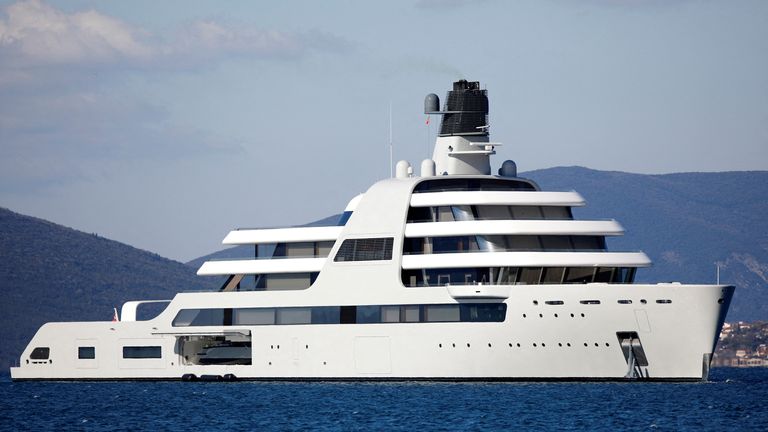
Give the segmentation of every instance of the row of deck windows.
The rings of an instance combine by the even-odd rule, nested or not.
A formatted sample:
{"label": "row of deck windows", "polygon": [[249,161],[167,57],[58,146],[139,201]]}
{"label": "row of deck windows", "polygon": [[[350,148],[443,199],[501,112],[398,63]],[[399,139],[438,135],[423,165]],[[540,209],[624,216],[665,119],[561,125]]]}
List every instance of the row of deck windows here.
{"label": "row of deck windows", "polygon": [[323,258],[328,256],[334,244],[334,241],[320,241],[316,242],[299,242],[279,243],[257,244],[254,249],[254,258],[259,259],[299,258]]}
{"label": "row of deck windows", "polygon": [[[614,267],[480,267],[476,268],[420,269],[402,271],[402,282],[406,287],[478,284],[505,285],[569,284],[599,282],[612,283],[633,283],[636,268]],[[237,291],[303,290],[310,287],[320,273],[295,273],[256,275],[245,275],[238,285]]]}
{"label": "row of deck windows", "polygon": [[506,314],[506,305],[502,303],[484,303],[480,304],[443,304],[407,305],[332,306],[265,308],[234,308],[182,309],[173,320],[173,327],[210,326],[255,325],[335,324],[409,323],[428,322],[503,322]]}
{"label": "row of deck windows", "polygon": [[244,275],[238,284],[236,290],[239,291],[266,291],[289,290],[300,290],[309,288],[319,275],[319,272],[306,272],[304,273],[282,273],[270,274]]}
{"label": "row of deck windows", "polygon": [[525,285],[548,284],[580,284],[596,282],[615,283],[633,283],[636,268],[616,267],[486,267],[482,268],[457,268],[402,270],[402,283],[407,287],[444,286],[449,284],[458,285],[486,284],[493,285]]}
{"label": "row of deck windows", "polygon": [[604,251],[606,247],[604,236],[550,235],[472,235],[466,236],[432,237],[410,238],[404,239],[403,254],[428,254],[474,252],[504,252],[527,251]]}
{"label": "row of deck windows", "polygon": [[415,187],[413,193],[421,193],[451,191],[513,191],[517,190],[528,191],[534,191],[535,187],[528,181],[521,179],[508,179],[496,178],[492,179],[484,178],[438,178],[420,182]]}
{"label": "row of deck windows", "polygon": [[421,207],[410,207],[406,221],[410,223],[429,222],[442,222],[484,220],[572,220],[573,218],[570,207],[564,206],[498,205],[455,205],[451,206]]}

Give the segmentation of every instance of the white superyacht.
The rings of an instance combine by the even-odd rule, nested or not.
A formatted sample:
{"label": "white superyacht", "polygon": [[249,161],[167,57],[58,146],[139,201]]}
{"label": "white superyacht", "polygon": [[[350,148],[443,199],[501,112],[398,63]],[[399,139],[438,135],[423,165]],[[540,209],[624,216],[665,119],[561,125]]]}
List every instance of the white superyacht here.
{"label": "white superyacht", "polygon": [[121,319],[111,322],[47,323],[40,328],[10,372],[14,380],[262,379],[278,380],[706,380],[713,351],[735,288],[723,285],[633,284],[636,269],[652,264],[644,253],[607,251],[605,237],[623,234],[623,228],[614,220],[574,220],[570,208],[586,204],[577,192],[542,192],[534,182],[518,177],[514,161],[505,161],[493,176],[489,159],[498,144],[488,141],[488,94],[476,82],[455,82],[441,110],[438,96],[430,93],[425,100],[425,113],[443,116],[432,159],[423,160],[417,176],[407,161],[398,162],[395,177],[378,182],[350,201],[337,226],[234,230],[224,238],[224,245],[252,245],[252,258],[204,262],[198,275],[227,277],[219,292],[178,293],[155,319],[137,320],[137,309],[144,301],[129,301],[122,306]]}

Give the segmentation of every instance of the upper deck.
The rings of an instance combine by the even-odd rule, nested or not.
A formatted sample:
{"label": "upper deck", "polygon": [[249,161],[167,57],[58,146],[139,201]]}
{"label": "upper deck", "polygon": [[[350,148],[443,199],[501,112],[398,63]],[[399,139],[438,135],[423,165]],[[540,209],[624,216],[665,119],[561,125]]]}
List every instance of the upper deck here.
{"label": "upper deck", "polygon": [[496,283],[518,283],[631,282],[635,268],[651,265],[648,257],[641,252],[613,252],[607,250],[604,237],[623,235],[622,225],[612,220],[573,220],[570,207],[586,205],[584,199],[576,192],[541,192],[536,184],[524,179],[493,176],[410,177],[378,181],[364,194],[355,198],[346,209],[347,219],[341,226],[235,230],[229,233],[223,243],[229,245],[254,245],[254,257],[234,260],[210,261],[203,264],[197,274],[230,276],[223,290],[300,290],[328,285],[336,292],[343,291],[354,279],[371,286],[372,281],[385,281],[402,288],[451,284]]}

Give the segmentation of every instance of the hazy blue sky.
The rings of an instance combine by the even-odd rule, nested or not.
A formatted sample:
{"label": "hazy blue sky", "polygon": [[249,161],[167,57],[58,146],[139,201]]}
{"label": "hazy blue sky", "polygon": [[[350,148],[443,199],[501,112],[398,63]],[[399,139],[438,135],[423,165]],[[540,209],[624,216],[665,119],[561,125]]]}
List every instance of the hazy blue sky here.
{"label": "hazy blue sky", "polygon": [[393,105],[395,157],[418,164],[432,143],[423,120],[423,96],[433,91],[442,97],[455,79],[479,80],[490,91],[492,140],[505,143],[492,164],[514,158],[522,171],[564,165],[647,173],[768,169],[768,1],[709,0],[353,1],[34,1],[0,2],[0,206],[101,235],[183,261],[216,250],[227,231],[238,226],[271,226],[304,223],[341,211],[348,200],[388,173],[388,103]]}

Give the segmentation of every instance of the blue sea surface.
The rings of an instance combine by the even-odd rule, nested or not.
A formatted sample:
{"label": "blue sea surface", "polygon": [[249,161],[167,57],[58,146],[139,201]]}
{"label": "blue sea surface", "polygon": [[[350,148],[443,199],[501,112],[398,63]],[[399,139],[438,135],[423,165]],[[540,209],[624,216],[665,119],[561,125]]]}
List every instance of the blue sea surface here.
{"label": "blue sea surface", "polygon": [[428,431],[491,430],[768,430],[768,368],[739,369],[717,368],[712,371],[709,382],[701,383],[427,383],[423,382],[365,383],[236,382],[232,383],[181,382],[11,382],[7,374],[0,377],[0,430],[107,430],[112,431],[145,430],[175,431],[206,430],[419,430]]}

